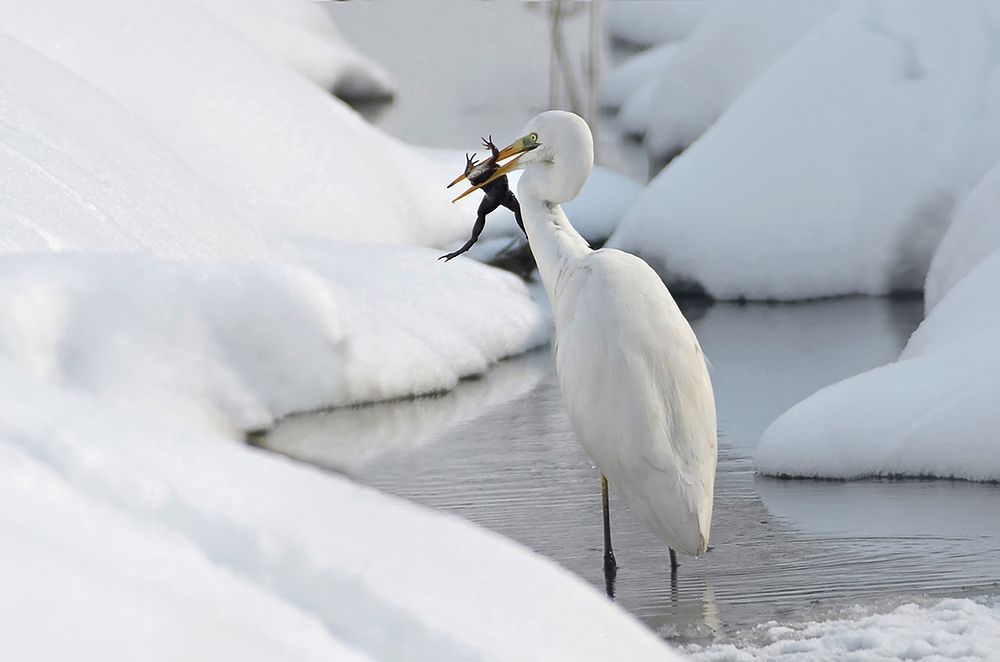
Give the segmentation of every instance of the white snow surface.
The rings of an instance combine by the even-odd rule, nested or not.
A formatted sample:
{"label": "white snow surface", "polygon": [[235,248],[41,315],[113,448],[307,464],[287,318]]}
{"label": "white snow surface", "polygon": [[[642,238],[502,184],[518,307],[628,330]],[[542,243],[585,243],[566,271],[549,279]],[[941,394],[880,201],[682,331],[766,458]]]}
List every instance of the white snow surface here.
{"label": "white snow surface", "polygon": [[609,73],[602,83],[601,96],[601,102],[604,107],[615,109],[619,108],[644,85],[659,74],[667,65],[676,47],[676,44],[663,44],[639,53],[628,59]]}
{"label": "white snow surface", "polygon": [[964,277],[987,257],[1000,248],[1000,160],[994,166],[963,200],[956,210],[951,223],[932,259],[925,286],[925,307],[929,312]]}
{"label": "white snow surface", "polygon": [[992,660],[1000,648],[1000,605],[995,600],[945,599],[931,604],[907,603],[887,612],[880,613],[857,607],[829,620],[790,624],[770,622],[754,628],[757,641],[748,645],[718,644],[705,647],[691,646],[686,652],[695,660],[726,662],[752,662],[758,660],[775,660],[791,662],[806,662],[841,659],[862,662],[893,660]]}
{"label": "white snow surface", "polygon": [[60,0],[40,4],[24,0],[0,4],[2,30],[93,84],[149,127],[155,137],[168,145],[192,170],[255,214],[281,224],[290,235],[442,245],[465,233],[467,222],[439,183],[448,177],[414,151],[371,126],[346,105],[258,48],[199,4],[185,0],[159,0],[137,3],[126,0],[101,0],[97,4]]}
{"label": "white snow surface", "polygon": [[355,101],[391,98],[395,93],[395,87],[388,73],[378,64],[362,55],[344,40],[334,24],[328,3],[301,0],[197,0],[215,15],[236,29],[261,48],[299,71],[324,89],[350,101]]}
{"label": "white snow surface", "polygon": [[715,298],[796,299],[858,293],[873,294],[922,289],[932,254],[945,230],[955,201],[971,182],[967,156],[976,150],[978,120],[996,58],[987,3],[966,2],[958,6],[929,2],[850,0],[774,62],[699,139],[655,178],[627,214],[610,244],[643,255],[675,289],[703,290]]}
{"label": "white snow surface", "polygon": [[634,46],[651,46],[656,44],[673,42],[685,38],[710,13],[715,3],[713,0],[672,0],[668,2],[653,2],[632,0],[608,3],[605,23],[611,36]]}
{"label": "white snow surface", "polygon": [[656,80],[652,79],[645,82],[637,87],[635,92],[624,101],[616,117],[616,121],[622,128],[626,136],[638,139],[642,138],[648,128],[648,119],[651,112],[653,97],[656,92]]}
{"label": "white snow surface", "polygon": [[162,261],[143,255],[79,254],[7,256],[0,264],[0,356],[40,379],[118,400],[126,399],[151,411],[172,410],[229,434],[271,425],[276,418],[293,412],[448,390],[464,376],[483,373],[498,358],[523,352],[547,339],[546,319],[514,276],[470,262],[442,265],[430,249],[357,245],[335,245],[303,255],[296,263],[201,263]]}
{"label": "white snow surface", "polygon": [[713,9],[697,26],[689,36],[677,45],[674,53],[656,73],[655,91],[651,97],[646,131],[642,131],[645,147],[655,161],[664,161],[682,151],[701,135],[742,92],[755,79],[777,58],[836,8],[836,0],[804,0],[796,2],[785,0],[756,0],[752,2],[716,2]]}
{"label": "white snow surface", "polygon": [[5,253],[31,251],[96,250],[105,252],[142,251],[169,258],[234,258],[269,250],[263,234],[275,228],[251,213],[243,213],[151,133],[145,125],[92,86],[37,53],[0,33],[0,187],[1,251]]}
{"label": "white snow surface", "polygon": [[569,572],[498,535],[283,458],[198,432],[175,417],[134,416],[111,400],[39,383],[8,365],[0,369],[0,489],[5,561],[0,567],[0,612],[5,622],[4,654],[11,659],[278,660],[483,660],[678,659],[652,633]]}
{"label": "white snow surface", "polygon": [[1000,335],[1000,312],[994,304],[1000,283],[1000,249],[976,267],[940,300],[910,339],[899,360],[826,387],[783,413],[764,433],[755,455],[755,464],[762,473],[811,477],[850,478],[892,475],[929,476],[975,480],[1000,480],[1000,451],[994,431],[1000,426],[1000,413],[994,403],[1000,395],[1000,356],[995,339]]}

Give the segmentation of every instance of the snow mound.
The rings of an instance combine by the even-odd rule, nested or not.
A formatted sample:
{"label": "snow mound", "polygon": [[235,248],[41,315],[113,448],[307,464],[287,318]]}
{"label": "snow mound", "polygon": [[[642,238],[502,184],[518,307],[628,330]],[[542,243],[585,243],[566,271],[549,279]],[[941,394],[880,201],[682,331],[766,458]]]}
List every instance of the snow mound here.
{"label": "snow mound", "polygon": [[660,163],[668,161],[697,139],[745,89],[754,80],[779,56],[835,9],[835,0],[808,0],[790,3],[785,0],[758,0],[754,2],[719,2],[687,39],[677,45],[675,53],[656,74],[655,91],[652,95],[647,119],[648,129],[643,132],[645,145],[653,161]]}
{"label": "snow mound", "polygon": [[653,97],[656,92],[656,80],[649,80],[637,87],[635,92],[628,97],[620,108],[616,120],[623,130],[624,134],[628,137],[640,140],[642,139],[648,127],[648,119],[651,112]]}
{"label": "snow mound", "polygon": [[962,202],[956,210],[953,219],[932,260],[925,285],[925,304],[927,311],[931,311],[952,288],[988,256],[1000,248],[1000,162],[997,163]]}
{"label": "snow mound", "polygon": [[161,0],[137,3],[126,0],[101,0],[98,5],[59,0],[42,5],[19,0],[0,6],[0,19],[6,32],[97,86],[141,120],[193,170],[245,207],[286,227],[287,233],[339,239],[392,241],[433,245],[447,243],[465,232],[466,222],[439,183],[448,177],[402,144],[371,126],[341,102],[263,53],[201,7],[185,1]]}
{"label": "snow mound", "polygon": [[738,662],[752,662],[756,660],[802,661],[848,659],[860,662],[900,659],[971,660],[993,659],[1000,648],[1000,605],[995,601],[975,601],[968,599],[946,599],[930,605],[907,603],[887,613],[868,613],[860,606],[835,619],[797,624],[781,624],[773,621],[756,628],[760,643],[745,645],[726,644],[703,647],[694,646],[685,651],[695,660]]}
{"label": "snow mound", "polygon": [[42,385],[4,365],[0,369],[0,514],[7,563],[0,566],[0,611],[6,620],[5,653],[13,659],[97,659],[408,660],[615,659],[672,660],[678,658],[645,627],[569,572],[501,536],[309,467],[182,426],[183,416],[135,417],[108,399]]}
{"label": "snow mound", "polygon": [[610,73],[603,82],[600,96],[602,105],[607,108],[614,109],[620,108],[625,102],[648,82],[653,79],[667,66],[676,47],[674,44],[664,44],[642,52],[630,58]]}
{"label": "snow mound", "polygon": [[[231,429],[262,426],[291,411],[447,390],[463,376],[484,372],[492,362],[544,342],[548,324],[521,284],[510,276],[474,265],[444,265],[436,262],[437,252],[415,248],[285,239],[282,226],[242,206],[211,185],[130,114],[87,83],[15,41],[0,34],[0,183],[9,193],[0,200],[4,231],[0,252],[28,254],[0,264],[8,307],[1,312],[12,358],[45,367],[53,379],[95,391],[107,388],[121,394],[148,384],[148,401],[177,399]],[[358,177],[362,190],[374,190],[376,182]],[[67,257],[39,255],[39,251],[62,251]],[[400,220],[400,213],[383,211],[391,222]]]}
{"label": "snow mound", "polygon": [[297,267],[271,263],[202,265],[197,263],[157,261],[145,255],[13,255],[0,262],[0,355],[35,377],[117,400],[133,399],[150,411],[170,409],[228,433],[270,426],[276,418],[292,412],[449,390],[463,377],[484,372],[495,360],[522,352],[547,340],[548,322],[527,295],[525,286],[512,276],[470,261],[442,266],[428,248],[343,246],[305,256]]}
{"label": "snow mound", "polygon": [[609,33],[616,40],[635,47],[641,47],[676,41],[688,35],[710,12],[714,4],[711,0],[674,0],[670,2],[615,2],[608,5],[605,22]]}
{"label": "snow mound", "polygon": [[216,16],[239,31],[263,50],[296,69],[324,89],[349,102],[388,100],[395,95],[395,87],[388,73],[380,66],[360,54],[346,42],[334,25],[331,12],[325,3],[307,2],[300,0],[197,0]]}
{"label": "snow mound", "polygon": [[823,389],[788,410],[766,429],[756,452],[755,464],[762,473],[810,477],[853,478],[890,475],[927,476],[976,480],[1000,480],[1000,452],[994,432],[1000,425],[1000,413],[994,404],[1000,395],[1000,357],[995,340],[1000,334],[1000,311],[990,304],[1000,284],[1000,251],[996,251],[957,284],[935,307],[911,337],[898,362],[863,373]]}
{"label": "snow mound", "polygon": [[975,138],[965,128],[974,110],[983,104],[983,84],[993,60],[990,31],[977,3],[946,7],[935,2],[843,2],[838,10],[773,64],[702,137],[655,178],[623,220],[611,244],[643,256],[675,289],[703,292],[720,299],[796,299],[858,293],[874,294],[921,290],[934,249],[943,234],[959,191],[966,185],[961,164]]}

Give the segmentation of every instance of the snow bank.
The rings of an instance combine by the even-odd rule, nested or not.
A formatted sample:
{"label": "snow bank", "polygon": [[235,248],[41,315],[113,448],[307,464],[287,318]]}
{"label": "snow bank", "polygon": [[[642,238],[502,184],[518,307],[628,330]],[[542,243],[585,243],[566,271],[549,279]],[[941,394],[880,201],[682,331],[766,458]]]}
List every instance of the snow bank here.
{"label": "snow bank", "polygon": [[692,646],[686,652],[695,660],[724,660],[730,662],[751,662],[755,660],[806,661],[821,659],[848,659],[860,662],[895,659],[976,660],[992,659],[1000,647],[1000,605],[994,600],[946,599],[932,604],[907,603],[886,613],[872,613],[858,606],[849,610],[839,618],[798,624],[780,624],[773,621],[757,627],[754,634],[759,641],[748,645],[721,644],[704,647]]}
{"label": "snow bank", "polygon": [[262,49],[299,71],[324,89],[348,101],[390,100],[395,94],[395,87],[389,75],[382,67],[360,54],[345,41],[333,23],[331,10],[325,3],[296,0],[256,0],[249,2],[242,0],[197,0],[216,16],[239,31]]}
{"label": "snow bank", "polygon": [[110,400],[40,384],[5,364],[0,369],[0,526],[4,531],[5,563],[0,564],[0,612],[5,620],[4,654],[13,659],[193,659],[314,660],[619,659],[677,660],[650,631],[567,571],[500,536],[309,467],[204,434],[181,423],[182,417],[136,417]]}
{"label": "snow bank", "polygon": [[663,163],[682,151],[702,134],[741,93],[779,56],[835,9],[838,4],[833,0],[808,0],[790,3],[785,0],[759,0],[751,3],[739,2],[718,2],[687,39],[677,45],[675,53],[656,74],[655,91],[652,95],[647,119],[648,129],[643,132],[645,145],[654,162]]}
{"label": "snow bank", "polygon": [[994,405],[1000,395],[1000,358],[995,339],[1000,336],[1000,312],[992,303],[1000,283],[1000,251],[996,251],[959,283],[937,304],[911,338],[898,361],[824,388],[787,411],[765,431],[756,453],[755,464],[763,473],[813,477],[856,478],[877,475],[897,475],[951,477],[973,480],[1000,480],[1000,456],[994,432],[1000,425],[1000,413]]}
{"label": "snow bank", "polygon": [[149,411],[171,410],[231,433],[272,425],[275,419],[291,412],[449,390],[463,377],[484,372],[492,362],[546,341],[547,322],[515,277],[469,261],[441,266],[432,250],[395,247],[338,246],[302,259],[299,267],[274,263],[205,265],[125,255],[24,255],[0,261],[0,356],[40,379],[116,399],[140,399]]}
{"label": "snow bank", "polygon": [[965,184],[963,161],[976,137],[967,131],[969,118],[984,100],[983,84],[992,63],[990,28],[978,2],[946,7],[935,2],[843,2],[839,10],[777,60],[694,145],[657,176],[625,217],[611,244],[644,256],[677,290],[704,291],[715,298],[794,299],[856,293],[878,294],[922,288],[933,250],[943,234],[955,199]]}
{"label": "snow bank", "polygon": [[63,0],[42,4],[19,0],[0,6],[0,21],[4,31],[94,84],[150,127],[155,136],[179,155],[189,167],[241,205],[286,227],[288,233],[339,239],[392,241],[438,245],[452,241],[466,231],[467,221],[447,204],[450,199],[439,183],[447,178],[412,150],[374,128],[339,101],[263,53],[201,7],[183,1],[161,0],[139,3],[128,0],[101,0],[98,6]]}
{"label": "snow bank", "polygon": [[707,0],[674,0],[670,2],[616,2],[608,4],[605,22],[609,33],[615,39],[630,45],[640,47],[676,41],[686,36],[697,26],[712,9],[714,2]]}

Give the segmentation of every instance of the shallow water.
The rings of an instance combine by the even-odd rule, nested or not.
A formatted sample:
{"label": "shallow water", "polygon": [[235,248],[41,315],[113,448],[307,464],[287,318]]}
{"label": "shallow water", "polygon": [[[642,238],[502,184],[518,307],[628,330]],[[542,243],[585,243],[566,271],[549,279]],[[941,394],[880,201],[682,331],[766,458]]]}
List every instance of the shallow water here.
{"label": "shallow water", "polygon": [[[771,619],[796,620],[818,617],[845,606],[928,595],[974,595],[1000,592],[1000,486],[948,481],[892,481],[834,482],[776,480],[754,475],[751,452],[765,426],[784,409],[821,386],[895,358],[920,317],[921,303],[859,298],[786,305],[722,304],[687,312],[711,362],[719,410],[720,450],[711,552],[698,559],[683,558],[676,581],[671,581],[665,547],[614,499],[612,523],[619,569],[614,586],[615,599],[667,638],[680,642],[733,639],[755,624]],[[487,376],[463,383],[455,392],[439,397],[302,416],[285,421],[259,443],[274,450],[342,472],[381,489],[460,515],[504,534],[552,558],[604,591],[598,474],[572,436],[562,407],[549,349],[498,364]]]}

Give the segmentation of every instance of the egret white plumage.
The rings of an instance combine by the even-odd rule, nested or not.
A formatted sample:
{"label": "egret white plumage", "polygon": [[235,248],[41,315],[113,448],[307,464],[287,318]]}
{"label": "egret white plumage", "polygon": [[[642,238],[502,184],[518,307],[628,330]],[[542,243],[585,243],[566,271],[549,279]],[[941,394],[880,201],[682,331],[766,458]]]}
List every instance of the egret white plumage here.
{"label": "egret white plumage", "polygon": [[634,513],[670,547],[671,569],[677,569],[675,550],[696,556],[707,550],[712,516],[717,447],[715,402],[707,366],[696,336],[663,282],[652,268],[636,256],[614,249],[592,250],[559,207],[577,195],[593,168],[593,137],[585,121],[571,112],[547,111],[533,118],[525,128],[525,135],[499,152],[497,163],[515,156],[488,179],[467,190],[461,197],[514,169],[522,169],[518,192],[524,227],[554,314],[556,368],[573,431],[602,474],[606,570],[616,568],[611,541],[607,486],[609,480]]}

